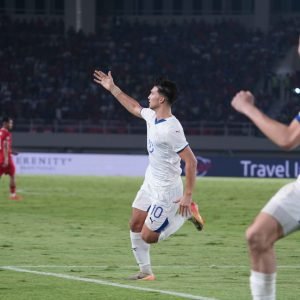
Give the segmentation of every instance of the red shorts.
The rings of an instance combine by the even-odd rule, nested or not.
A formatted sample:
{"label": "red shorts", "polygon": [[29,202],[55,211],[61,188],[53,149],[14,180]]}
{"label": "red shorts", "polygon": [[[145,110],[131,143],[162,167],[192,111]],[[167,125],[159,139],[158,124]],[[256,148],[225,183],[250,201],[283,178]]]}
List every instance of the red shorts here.
{"label": "red shorts", "polygon": [[14,176],[15,174],[15,165],[13,161],[14,160],[11,160],[8,165],[9,166],[3,167],[4,166],[0,165],[0,176],[2,176],[4,174],[11,175],[9,176]]}

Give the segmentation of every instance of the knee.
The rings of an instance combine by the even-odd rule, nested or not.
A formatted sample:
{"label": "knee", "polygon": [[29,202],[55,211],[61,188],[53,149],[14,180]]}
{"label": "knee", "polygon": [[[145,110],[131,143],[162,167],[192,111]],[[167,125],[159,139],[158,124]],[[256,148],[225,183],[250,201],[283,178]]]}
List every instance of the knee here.
{"label": "knee", "polygon": [[140,232],[142,231],[143,223],[137,220],[130,220],[129,225],[131,231],[134,232]]}
{"label": "knee", "polygon": [[263,231],[258,229],[258,228],[249,227],[246,232],[246,240],[249,248],[251,252],[263,252],[267,250],[271,246],[268,241],[268,240]]}
{"label": "knee", "polygon": [[151,234],[153,235],[144,232],[143,231],[141,236],[144,241],[149,244],[157,243],[158,241],[158,236]]}

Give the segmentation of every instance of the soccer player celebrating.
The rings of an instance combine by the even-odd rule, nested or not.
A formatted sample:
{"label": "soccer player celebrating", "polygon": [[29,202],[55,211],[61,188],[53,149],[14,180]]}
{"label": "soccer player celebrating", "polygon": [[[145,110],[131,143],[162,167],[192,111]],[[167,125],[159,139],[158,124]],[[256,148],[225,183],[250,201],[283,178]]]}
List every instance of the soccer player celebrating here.
{"label": "soccer player celebrating", "polygon": [[[258,215],[251,226],[247,230],[246,235],[249,251],[251,267],[250,286],[253,300],[276,300],[276,265],[274,245],[277,241],[295,231],[300,229],[300,175],[297,180],[282,187],[271,199],[265,206]],[[249,91],[240,91],[233,99],[231,103],[234,109],[248,117],[270,140],[280,147],[286,150],[292,149],[300,145],[300,112],[288,126],[270,118],[262,112],[255,106],[254,97]],[[299,39],[298,52],[300,56],[300,41]]]}
{"label": "soccer player celebrating", "polygon": [[[192,220],[198,230],[202,230],[204,223],[197,206],[192,200],[192,196],[196,175],[197,161],[186,140],[181,124],[172,113],[171,107],[176,98],[177,90],[176,86],[173,82],[163,79],[158,80],[154,85],[148,97],[149,101],[149,108],[143,108],[137,101],[126,94],[114,83],[111,72],[107,74],[96,70],[94,74],[94,81],[106,89],[133,115],[144,119],[147,124],[147,147],[149,155],[149,164],[147,168],[144,181],[132,205],[132,214],[130,222],[130,235],[133,253],[141,271],[128,278],[135,280],[155,280],[150,261],[150,244],[158,242],[165,239],[178,230],[188,218]],[[185,161],[186,171],[186,180],[184,192],[181,177],[180,159]]]}
{"label": "soccer player celebrating", "polygon": [[15,168],[15,166],[12,157],[12,136],[11,131],[13,127],[13,120],[8,117],[4,117],[2,121],[2,127],[0,130],[0,178],[4,174],[9,175],[10,179],[9,188],[10,186],[10,200],[21,200],[21,196],[17,195],[16,192]]}

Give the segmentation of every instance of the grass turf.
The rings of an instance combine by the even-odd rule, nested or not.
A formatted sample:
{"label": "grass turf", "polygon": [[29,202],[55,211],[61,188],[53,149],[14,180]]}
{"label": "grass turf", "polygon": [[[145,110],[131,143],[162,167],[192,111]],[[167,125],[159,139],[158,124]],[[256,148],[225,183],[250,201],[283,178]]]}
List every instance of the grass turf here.
{"label": "grass turf", "polygon": [[[244,179],[202,178],[198,180],[194,198],[198,203],[206,222],[205,230],[201,232],[196,231],[191,223],[187,222],[172,238],[151,247],[152,264],[157,280],[153,282],[131,282],[123,279],[137,270],[130,246],[128,225],[131,209],[131,204],[143,178],[104,177],[18,176],[18,187],[25,200],[18,202],[8,200],[8,180],[5,176],[1,181],[0,200],[0,222],[1,226],[0,249],[0,266],[17,266],[26,269],[75,276],[152,289],[169,291],[225,300],[242,300],[251,299],[248,284],[249,271],[247,250],[244,238],[244,231],[264,204],[288,180],[266,179]],[[155,292],[139,291],[35,274],[21,273],[1,269],[0,274],[0,298],[9,300],[30,299],[73,299],[141,299],[174,300],[182,298]],[[298,233],[280,241],[276,246],[279,266],[277,287],[279,299],[291,300],[298,299],[300,294]]]}

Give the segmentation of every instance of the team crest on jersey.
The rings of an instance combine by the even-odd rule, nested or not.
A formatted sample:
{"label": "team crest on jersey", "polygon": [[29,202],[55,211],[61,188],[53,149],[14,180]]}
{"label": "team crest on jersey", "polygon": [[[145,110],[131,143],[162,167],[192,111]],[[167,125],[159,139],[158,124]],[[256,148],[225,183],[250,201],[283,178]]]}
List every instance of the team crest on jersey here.
{"label": "team crest on jersey", "polygon": [[150,139],[148,139],[148,141],[147,145],[148,151],[149,153],[153,153],[154,149],[154,146]]}

